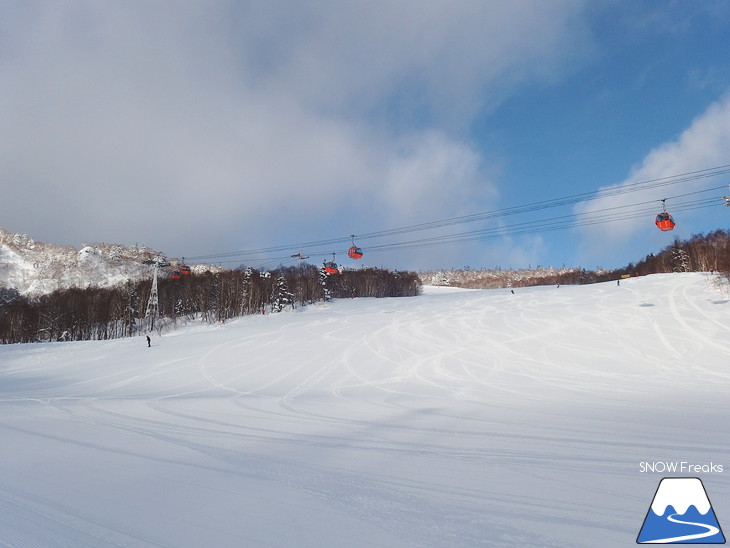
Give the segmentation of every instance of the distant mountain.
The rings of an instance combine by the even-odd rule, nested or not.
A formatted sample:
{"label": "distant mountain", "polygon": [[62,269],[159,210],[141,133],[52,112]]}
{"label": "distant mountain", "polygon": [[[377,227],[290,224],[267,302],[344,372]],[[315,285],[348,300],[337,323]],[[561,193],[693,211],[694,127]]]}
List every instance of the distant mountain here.
{"label": "distant mountain", "polygon": [[[136,281],[151,277],[151,266],[142,263],[145,260],[162,254],[158,251],[143,247],[108,244],[85,244],[79,249],[69,246],[61,246],[38,242],[28,235],[8,232],[0,227],[0,288],[12,288],[26,296],[37,296],[47,294],[59,289],[95,287],[110,287],[129,281]],[[171,260],[173,266],[177,263]]]}

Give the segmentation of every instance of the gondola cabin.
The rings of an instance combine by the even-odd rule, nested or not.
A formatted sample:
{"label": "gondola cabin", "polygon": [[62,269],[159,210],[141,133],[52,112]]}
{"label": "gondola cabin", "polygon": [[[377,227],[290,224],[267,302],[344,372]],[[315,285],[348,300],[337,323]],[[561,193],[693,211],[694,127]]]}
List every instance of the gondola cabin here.
{"label": "gondola cabin", "polygon": [[178,280],[182,278],[182,275],[180,271],[175,271],[170,274],[171,279]]}
{"label": "gondola cabin", "polygon": [[363,255],[362,249],[354,245],[349,248],[348,252],[348,256],[352,259],[360,259],[364,256]]}
{"label": "gondola cabin", "polygon": [[655,223],[658,228],[663,231],[671,231],[675,227],[675,223],[671,215],[668,212],[664,211],[657,215]]}
{"label": "gondola cabin", "polygon": [[335,262],[331,261],[328,261],[324,262],[324,269],[326,273],[331,274],[335,274],[339,273],[338,266]]}
{"label": "gondola cabin", "polygon": [[180,268],[180,274],[184,276],[186,275],[190,275],[191,274],[191,270],[189,266],[185,265],[182,265]]}

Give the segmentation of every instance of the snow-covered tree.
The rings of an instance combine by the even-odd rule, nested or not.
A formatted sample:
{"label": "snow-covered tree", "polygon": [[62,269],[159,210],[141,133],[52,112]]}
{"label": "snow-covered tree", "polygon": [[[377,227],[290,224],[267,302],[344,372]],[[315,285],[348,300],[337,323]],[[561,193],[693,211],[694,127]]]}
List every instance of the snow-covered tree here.
{"label": "snow-covered tree", "polygon": [[242,294],[241,315],[246,313],[250,313],[252,308],[252,299],[253,295],[252,286],[252,276],[253,272],[251,267],[246,267],[243,281]]}
{"label": "snow-covered tree", "polygon": [[13,288],[8,288],[0,287],[0,308],[4,305],[8,305],[21,300],[21,296],[17,289]]}
{"label": "snow-covered tree", "polygon": [[288,289],[286,280],[282,274],[277,279],[274,289],[272,309],[275,312],[280,312],[288,305],[293,305],[293,294]]}
{"label": "snow-covered tree", "polygon": [[683,248],[679,240],[675,240],[672,249],[671,261],[672,271],[675,272],[686,272],[690,271],[689,257],[687,253]]}
{"label": "snow-covered tree", "polygon": [[319,280],[321,285],[323,289],[323,300],[326,302],[330,301],[331,299],[330,289],[326,286],[329,278],[329,274],[325,270],[323,266],[319,271]]}

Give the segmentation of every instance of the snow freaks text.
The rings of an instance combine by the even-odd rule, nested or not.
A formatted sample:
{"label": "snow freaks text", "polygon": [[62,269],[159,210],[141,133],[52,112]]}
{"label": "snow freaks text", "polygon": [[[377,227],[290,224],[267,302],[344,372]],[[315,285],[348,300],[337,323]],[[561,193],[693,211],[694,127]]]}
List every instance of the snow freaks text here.
{"label": "snow freaks text", "polygon": [[723,465],[711,462],[704,464],[699,464],[682,461],[642,461],[639,465],[639,471],[642,473],[663,473],[695,474],[722,473],[724,469]]}

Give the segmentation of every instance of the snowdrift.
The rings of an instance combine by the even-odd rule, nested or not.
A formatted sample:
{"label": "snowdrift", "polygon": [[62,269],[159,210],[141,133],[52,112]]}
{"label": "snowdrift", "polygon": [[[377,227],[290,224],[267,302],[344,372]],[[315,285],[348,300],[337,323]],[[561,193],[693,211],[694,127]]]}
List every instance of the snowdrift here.
{"label": "snowdrift", "polygon": [[[109,341],[0,346],[0,545],[57,547],[158,546],[387,546],[612,547],[633,545],[661,476],[639,464],[658,461],[729,465],[730,311],[727,290],[707,274],[672,274],[593,285],[479,291],[433,288],[413,298],[340,300],[290,313],[245,317],[226,325],[189,327],[146,343],[144,337]],[[720,523],[730,521],[730,483],[725,472],[702,475]]]}

